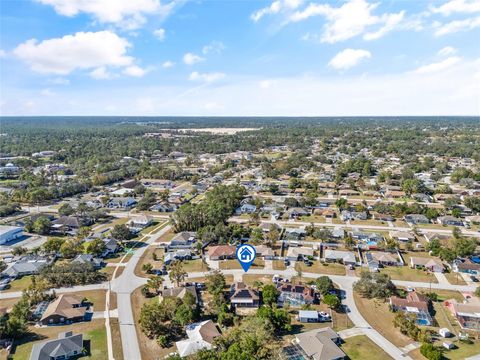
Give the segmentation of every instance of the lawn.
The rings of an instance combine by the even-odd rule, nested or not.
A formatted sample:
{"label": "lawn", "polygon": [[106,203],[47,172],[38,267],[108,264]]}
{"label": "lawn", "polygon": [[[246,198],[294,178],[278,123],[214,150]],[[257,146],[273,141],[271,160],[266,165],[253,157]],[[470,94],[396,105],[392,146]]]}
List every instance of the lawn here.
{"label": "lawn", "polygon": [[356,305],[360,313],[371,326],[396,346],[401,347],[405,346],[413,342],[413,341],[406,336],[400,333],[400,331],[394,328],[393,325],[394,314],[389,309],[388,303],[380,300],[372,300],[363,298],[355,292],[354,295]]}
{"label": "lawn", "polygon": [[344,265],[338,264],[330,264],[324,263],[317,261],[313,261],[312,266],[307,266],[301,262],[296,262],[300,264],[301,268],[304,273],[314,273],[330,275],[346,275],[346,270]]}
{"label": "lawn", "polygon": [[345,339],[345,342],[341,345],[341,349],[348,355],[349,359],[354,360],[362,360],[366,359],[373,360],[378,360],[391,359],[391,357],[375,344],[365,335],[358,335]]}
{"label": "lawn", "polygon": [[266,275],[260,275],[248,274],[244,274],[243,277],[243,282],[250,286],[252,286],[253,285],[255,281],[259,281],[263,283],[264,284],[272,284],[272,276]]}
{"label": "lawn", "polygon": [[74,293],[74,295],[76,295],[85,298],[90,302],[93,303],[94,311],[104,311],[106,308],[105,299],[106,301],[106,290],[91,290],[87,291],[83,291]]}
{"label": "lawn", "polygon": [[433,274],[429,273],[425,270],[417,269],[412,269],[407,266],[390,266],[388,267],[382,268],[380,272],[388,274],[393,280],[399,280],[419,282],[429,282],[436,283],[438,282],[436,278]]}
{"label": "lawn", "polygon": [[112,337],[112,342],[114,359],[117,360],[123,360],[123,350],[119,325],[118,319],[114,318],[110,318],[110,325]]}
{"label": "lawn", "polygon": [[463,278],[459,273],[455,272],[448,272],[444,273],[445,276],[450,283],[450,284],[457,285],[467,285]]}
{"label": "lawn", "polygon": [[194,260],[187,260],[182,262],[183,267],[186,272],[189,273],[200,272],[204,272],[209,270],[208,265],[201,259],[196,259]]}
{"label": "lawn", "polygon": [[104,326],[104,321],[99,319],[88,322],[84,322],[62,326],[54,326],[38,328],[31,326],[30,330],[32,334],[18,342],[12,352],[12,360],[25,360],[29,358],[33,344],[35,343],[57,338],[59,333],[72,330],[75,333],[83,333],[85,342],[84,343],[85,347],[90,350],[89,356],[82,357],[81,359],[108,360],[106,336],[106,330]]}
{"label": "lawn", "polygon": [[20,278],[12,281],[11,281],[8,288],[3,291],[5,292],[9,292],[22,291],[28,288],[28,287],[31,283],[31,276],[24,276]]}
{"label": "lawn", "polygon": [[[163,265],[164,248],[157,248],[157,245],[151,245],[143,254],[139,260],[136,266],[134,271],[135,275],[142,277],[150,277],[150,274],[146,274],[142,269],[142,266],[147,263],[152,264],[154,269],[161,269]],[[154,252],[157,260],[154,260]]]}
{"label": "lawn", "polygon": [[283,260],[273,260],[273,261],[272,265],[274,270],[286,270],[286,268],[285,264]]}
{"label": "lawn", "polygon": [[[222,269],[242,269],[242,268],[238,260],[223,260],[219,262],[219,268]],[[251,266],[251,268],[264,268],[265,263],[263,259],[256,258]]]}

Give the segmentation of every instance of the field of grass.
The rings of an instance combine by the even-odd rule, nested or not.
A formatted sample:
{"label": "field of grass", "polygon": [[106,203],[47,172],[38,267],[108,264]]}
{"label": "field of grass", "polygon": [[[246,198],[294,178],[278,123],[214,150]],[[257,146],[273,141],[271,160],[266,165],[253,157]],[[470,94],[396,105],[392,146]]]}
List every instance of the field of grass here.
{"label": "field of grass", "polygon": [[103,311],[107,308],[105,303],[106,299],[106,290],[90,290],[88,291],[83,291],[74,293],[74,295],[86,298],[89,302],[93,303],[94,311]]}
{"label": "field of grass", "polygon": [[450,284],[457,285],[467,285],[463,278],[459,273],[453,272],[444,273],[445,276],[450,283]]}
{"label": "field of grass", "polygon": [[27,336],[16,343],[12,352],[12,360],[25,360],[29,359],[32,347],[34,343],[58,338],[59,333],[72,330],[75,333],[83,333],[85,342],[84,341],[85,348],[90,351],[89,356],[80,357],[81,359],[104,360],[108,360],[106,336],[106,331],[103,320],[93,320],[89,322],[84,322],[61,326],[54,326],[38,328],[30,327],[31,335]]}
{"label": "field of grass", "polygon": [[362,360],[366,359],[373,360],[382,360],[391,359],[391,357],[364,335],[360,335],[358,336],[354,336],[346,339],[344,343],[341,345],[341,349],[348,355],[349,359],[354,360]]}
{"label": "field of grass", "polygon": [[9,283],[9,287],[8,288],[3,291],[5,292],[9,292],[22,291],[28,288],[28,287],[31,283],[31,276],[24,276],[20,278],[13,281]]}
{"label": "field of grass", "polygon": [[272,265],[273,269],[276,270],[286,270],[286,268],[285,264],[283,260],[273,260]]}
{"label": "field of grass", "polygon": [[359,312],[371,326],[396,346],[401,347],[405,346],[413,342],[413,341],[406,336],[400,333],[401,332],[393,327],[393,322],[394,314],[389,309],[388,303],[377,300],[373,300],[362,298],[358,293],[354,293],[355,302]]}
{"label": "field of grass", "polygon": [[186,272],[189,273],[200,272],[204,272],[209,270],[208,265],[201,259],[196,259],[194,260],[187,260],[182,262],[183,267]]}
{"label": "field of grass", "polygon": [[[223,260],[219,262],[219,268],[222,269],[242,269],[242,268],[239,262],[235,259],[236,260]],[[251,268],[264,268],[265,263],[263,259],[256,258],[251,266]]]}
{"label": "field of grass", "polygon": [[314,273],[330,275],[346,275],[346,270],[344,265],[340,264],[332,264],[322,263],[318,261],[314,261],[312,266],[307,266],[301,262],[297,262],[300,264],[301,268],[304,273]]}
{"label": "field of grass", "polygon": [[431,274],[424,270],[416,269],[412,269],[407,266],[391,266],[382,268],[380,272],[388,274],[393,280],[399,280],[421,282],[429,282],[436,283],[438,282],[435,276]]}

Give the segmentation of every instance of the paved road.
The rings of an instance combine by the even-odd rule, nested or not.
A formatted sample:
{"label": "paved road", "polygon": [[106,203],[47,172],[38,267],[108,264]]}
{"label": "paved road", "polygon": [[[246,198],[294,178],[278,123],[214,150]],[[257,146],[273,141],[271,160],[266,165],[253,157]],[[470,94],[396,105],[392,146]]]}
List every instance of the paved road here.
{"label": "paved road", "polygon": [[[392,227],[388,226],[376,225],[363,224],[359,221],[354,224],[354,225],[342,223],[343,224],[324,223],[314,222],[314,225],[322,227],[345,228],[356,228],[377,230],[388,231],[412,231],[412,228],[408,227]],[[293,225],[302,226],[307,226],[311,225],[311,222],[293,221],[286,221],[278,220],[274,221],[268,220],[262,220],[261,223],[268,223],[266,224],[274,223],[281,226],[286,227]],[[446,234],[451,235],[453,230],[449,229],[423,228],[418,228],[419,231],[423,233],[429,233],[429,232]],[[480,237],[480,232],[471,230],[461,229],[462,233],[466,235],[471,236]],[[232,217],[228,220],[231,222],[244,223],[248,223],[251,219],[247,219],[238,217]]]}
{"label": "paved road", "polygon": [[[123,355],[124,359],[133,360],[141,360],[141,355],[134,320],[131,301],[131,295],[134,290],[146,283],[147,279],[136,276],[134,272],[135,268],[143,254],[147,250],[148,246],[144,246],[136,250],[132,257],[128,262],[122,274],[117,278],[111,281],[111,290],[117,293],[117,306],[120,330],[123,349]],[[149,245],[157,241],[163,235],[171,229],[169,225],[153,235],[148,235],[148,239],[144,241]],[[167,285],[167,278],[164,284]]]}
{"label": "paved road", "polygon": [[[57,294],[64,293],[71,293],[92,290],[100,290],[108,288],[108,282],[103,282],[105,283],[78,286],[62,288],[58,288],[54,289]],[[22,292],[18,291],[13,292],[0,292],[0,300],[7,299],[18,298],[22,296]]]}

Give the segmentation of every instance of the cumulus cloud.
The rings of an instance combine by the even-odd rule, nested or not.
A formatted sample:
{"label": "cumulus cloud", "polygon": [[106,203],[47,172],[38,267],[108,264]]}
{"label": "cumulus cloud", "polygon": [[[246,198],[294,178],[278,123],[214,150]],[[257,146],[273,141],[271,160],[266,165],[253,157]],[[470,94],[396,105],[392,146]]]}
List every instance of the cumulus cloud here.
{"label": "cumulus cloud", "polygon": [[470,18],[462,20],[457,20],[453,21],[443,24],[437,22],[433,25],[436,29],[434,33],[436,37],[446,35],[457,32],[471,30],[475,28],[480,27],[480,16],[475,18]]}
{"label": "cumulus cloud", "polygon": [[255,22],[260,21],[264,16],[276,14],[282,11],[286,11],[293,10],[297,8],[302,4],[302,0],[275,0],[268,6],[260,9],[256,11],[252,14],[250,18]]}
{"label": "cumulus cloud", "polygon": [[114,74],[111,73],[107,71],[107,69],[103,66],[95,69],[90,72],[90,76],[94,79],[99,80],[105,80],[114,78]]}
{"label": "cumulus cloud", "polygon": [[143,77],[147,72],[146,70],[141,68],[141,67],[134,65],[133,65],[125,68],[122,73],[129,76],[136,77]]}
{"label": "cumulus cloud", "polygon": [[431,11],[434,13],[439,13],[445,16],[449,16],[455,13],[473,13],[480,12],[480,0],[450,0],[441,5],[437,7],[431,7]]}
{"label": "cumulus cloud", "polygon": [[153,32],[153,33],[156,38],[161,41],[164,41],[166,36],[166,32],[165,29],[161,28],[158,29]]}
{"label": "cumulus cloud", "polygon": [[366,32],[369,27],[376,25],[381,27],[375,31],[366,33],[363,37],[367,40],[372,40],[377,39],[396,28],[403,19],[404,15],[403,11],[396,13],[386,13],[379,16],[374,15],[373,11],[378,7],[379,3],[370,4],[365,0],[351,0],[337,8],[333,7],[328,4],[311,3],[305,8],[290,15],[288,22],[299,22],[314,16],[324,16],[327,21],[324,27],[321,41],[327,43],[333,43],[346,40],[362,34]]}
{"label": "cumulus cloud", "polygon": [[73,35],[66,35],[61,38],[57,38],[46,40],[39,42],[35,39],[29,40],[16,47],[13,51],[14,55],[29,65],[33,71],[46,74],[48,73],[62,75],[66,75],[77,69],[85,69],[98,68],[106,66],[123,67],[132,65],[134,58],[127,55],[127,49],[131,46],[127,40],[110,31],[101,31],[99,32],[79,32]]}
{"label": "cumulus cloud", "polygon": [[328,65],[333,68],[339,70],[346,70],[359,64],[362,60],[371,58],[371,54],[369,51],[361,49],[345,49],[334,56],[330,61]]}
{"label": "cumulus cloud", "polygon": [[461,61],[461,57],[449,57],[441,61],[432,63],[425,65],[422,66],[413,71],[413,73],[420,74],[428,74],[440,72],[449,68],[450,68]]}
{"label": "cumulus cloud", "polygon": [[112,23],[128,29],[135,29],[146,23],[146,16],[156,14],[164,17],[168,15],[172,12],[178,1],[172,1],[162,5],[161,0],[36,0],[41,4],[53,6],[56,12],[61,15],[71,17],[75,16],[81,13],[85,13],[92,16],[101,23]]}
{"label": "cumulus cloud", "polygon": [[208,82],[208,83],[220,80],[224,78],[225,74],[220,72],[204,73],[194,72],[190,73],[189,80],[193,81]]}
{"label": "cumulus cloud", "polygon": [[209,53],[214,53],[218,54],[222,52],[225,48],[224,44],[222,42],[213,40],[211,43],[210,43],[202,48],[202,52],[205,56],[206,55]]}
{"label": "cumulus cloud", "polygon": [[174,62],[168,60],[164,62],[163,62],[161,66],[164,68],[170,68],[174,66],[175,64]]}
{"label": "cumulus cloud", "polygon": [[457,53],[457,49],[453,47],[449,46],[447,46],[439,50],[437,54],[440,56],[448,56],[453,55]]}
{"label": "cumulus cloud", "polygon": [[183,57],[183,62],[188,65],[192,65],[199,62],[206,60],[200,56],[193,53],[186,53]]}

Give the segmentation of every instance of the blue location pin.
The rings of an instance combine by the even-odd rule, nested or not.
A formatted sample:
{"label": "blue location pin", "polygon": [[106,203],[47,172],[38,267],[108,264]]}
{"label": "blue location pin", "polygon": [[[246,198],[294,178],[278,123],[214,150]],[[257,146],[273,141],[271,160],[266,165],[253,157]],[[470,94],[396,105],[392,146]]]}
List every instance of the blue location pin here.
{"label": "blue location pin", "polygon": [[241,265],[245,272],[247,272],[254,261],[254,260],[256,256],[256,251],[254,247],[252,245],[248,244],[243,244],[239,246],[238,246],[236,251],[236,255],[237,259]]}

